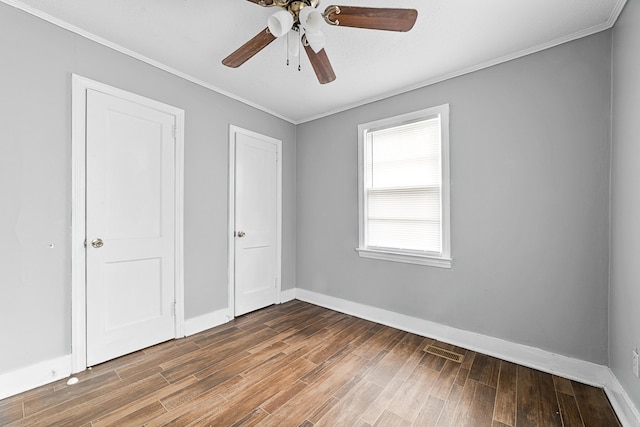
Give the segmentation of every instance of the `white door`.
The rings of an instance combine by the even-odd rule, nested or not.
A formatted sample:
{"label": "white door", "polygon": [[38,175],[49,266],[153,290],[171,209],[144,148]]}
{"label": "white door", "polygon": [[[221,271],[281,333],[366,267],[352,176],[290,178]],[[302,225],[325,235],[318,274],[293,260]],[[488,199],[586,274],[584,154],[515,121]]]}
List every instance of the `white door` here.
{"label": "white door", "polygon": [[87,365],[90,366],[165,341],[175,337],[175,195],[175,116],[141,104],[88,89],[86,117],[86,313]]}
{"label": "white door", "polygon": [[235,315],[240,315],[276,303],[278,292],[278,228],[277,224],[278,210],[278,168],[277,164],[278,146],[267,138],[260,135],[236,131],[235,136],[235,270]]}

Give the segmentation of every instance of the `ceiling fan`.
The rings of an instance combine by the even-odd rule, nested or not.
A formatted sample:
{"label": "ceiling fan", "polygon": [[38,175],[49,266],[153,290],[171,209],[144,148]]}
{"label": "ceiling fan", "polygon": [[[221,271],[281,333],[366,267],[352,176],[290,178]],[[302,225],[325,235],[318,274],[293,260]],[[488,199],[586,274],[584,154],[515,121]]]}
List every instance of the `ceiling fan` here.
{"label": "ceiling fan", "polygon": [[221,61],[225,66],[236,68],[243,64],[267,46],[277,38],[287,35],[287,37],[295,36],[295,45],[299,38],[320,83],[325,84],[334,81],[336,77],[330,62],[324,49],[325,37],[320,28],[325,21],[328,25],[402,32],[409,31],[414,25],[417,18],[417,10],[413,9],[359,7],[351,6],[328,6],[322,14],[317,8],[321,0],[246,0],[264,7],[278,7],[282,9],[269,17],[267,27],[246,43]]}

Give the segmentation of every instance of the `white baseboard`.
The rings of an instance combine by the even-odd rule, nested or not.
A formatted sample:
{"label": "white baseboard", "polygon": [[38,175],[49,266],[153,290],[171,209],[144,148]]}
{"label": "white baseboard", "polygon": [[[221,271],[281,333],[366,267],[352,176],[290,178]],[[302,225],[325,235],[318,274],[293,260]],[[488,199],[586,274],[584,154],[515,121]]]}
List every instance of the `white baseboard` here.
{"label": "white baseboard", "polygon": [[[29,366],[5,373],[0,373],[0,400],[38,387],[70,376],[72,372],[72,355],[66,355],[61,357],[37,363]],[[229,311],[226,307],[225,309],[220,310],[190,319],[185,320],[185,334],[188,336],[225,323],[232,319],[228,316]]]}
{"label": "white baseboard", "polygon": [[185,336],[189,336],[217,326],[221,325],[230,321],[232,317],[228,308],[224,308],[216,311],[185,320]]}
{"label": "white baseboard", "polygon": [[71,355],[66,355],[57,358],[41,362],[12,371],[4,373],[0,373],[0,399],[15,395],[34,388],[68,377],[71,373]]}
{"label": "white baseboard", "polygon": [[296,288],[286,290],[282,290],[280,294],[280,303],[285,303],[291,301],[296,298]]}
{"label": "white baseboard", "polygon": [[295,294],[296,299],[409,332],[441,341],[535,369],[590,385],[604,388],[616,413],[625,427],[640,427],[640,416],[637,409],[610,369],[605,366],[557,354],[540,349],[460,329],[397,313],[302,289],[296,287]]}
{"label": "white baseboard", "polygon": [[536,348],[473,332],[467,331],[386,310],[357,303],[297,288],[296,293],[297,299],[349,314],[409,332],[435,339],[535,369],[581,382],[587,384],[602,387],[608,375],[606,366],[596,364],[556,354]]}
{"label": "white baseboard", "polygon": [[[233,317],[229,308],[225,308],[216,311],[185,320],[185,336],[189,336],[231,321]],[[295,299],[296,295],[296,288],[281,291],[280,296],[280,303],[284,303]]]}
{"label": "white baseboard", "polygon": [[640,412],[628,394],[621,385],[613,372],[608,368],[608,376],[604,385],[605,391],[615,411],[623,426],[628,427],[640,427]]}

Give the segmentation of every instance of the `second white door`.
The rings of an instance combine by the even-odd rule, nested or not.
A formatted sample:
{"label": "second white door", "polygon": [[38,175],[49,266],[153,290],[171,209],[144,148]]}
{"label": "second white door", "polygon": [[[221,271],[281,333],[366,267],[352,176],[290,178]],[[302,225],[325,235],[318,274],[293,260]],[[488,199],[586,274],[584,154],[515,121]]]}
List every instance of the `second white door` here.
{"label": "second white door", "polygon": [[278,302],[279,273],[278,258],[278,185],[278,142],[267,137],[249,132],[232,129],[235,149],[235,200],[234,267],[235,289],[234,296],[236,316],[241,315]]}

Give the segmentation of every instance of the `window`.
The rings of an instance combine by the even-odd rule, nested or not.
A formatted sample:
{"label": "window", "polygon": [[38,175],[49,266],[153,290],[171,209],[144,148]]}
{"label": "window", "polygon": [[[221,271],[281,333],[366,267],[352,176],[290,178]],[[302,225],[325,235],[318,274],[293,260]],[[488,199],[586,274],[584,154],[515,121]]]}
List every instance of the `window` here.
{"label": "window", "polygon": [[435,107],[399,116],[359,125],[359,241],[358,254],[363,257],[450,268],[449,179],[449,105]]}

